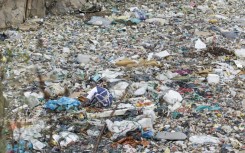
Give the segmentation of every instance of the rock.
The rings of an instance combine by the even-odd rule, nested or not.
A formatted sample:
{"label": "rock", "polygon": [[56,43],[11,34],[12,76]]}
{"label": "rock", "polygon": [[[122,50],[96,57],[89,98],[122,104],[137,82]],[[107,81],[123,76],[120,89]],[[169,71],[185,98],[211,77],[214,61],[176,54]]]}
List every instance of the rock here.
{"label": "rock", "polygon": [[224,38],[225,36],[225,38],[233,40],[233,39],[237,39],[239,35],[238,36],[238,32],[234,31],[222,31],[221,33]]}
{"label": "rock", "polygon": [[29,3],[29,12],[28,16],[32,17],[36,16],[40,17],[44,17],[46,14],[45,0],[34,0],[33,2],[32,0],[30,5]]}
{"label": "rock", "polygon": [[156,134],[156,138],[158,139],[173,140],[185,140],[187,138],[186,134],[185,134],[181,132],[159,132]]}
{"label": "rock", "polygon": [[61,0],[57,1],[51,0],[47,0],[46,2],[46,6],[48,6],[47,12],[49,12],[56,15],[61,14],[70,13],[68,12],[74,11],[78,11],[78,10],[83,8],[86,2],[85,0]]}
{"label": "rock", "polygon": [[23,22],[25,18],[25,8],[26,2],[25,0],[21,0],[17,1],[9,0],[11,1],[7,1],[6,6],[4,7],[6,10],[6,22],[8,22],[10,24],[16,25]]}
{"label": "rock", "polygon": [[0,24],[0,28],[5,28],[6,26],[5,20],[5,16],[2,9],[1,11],[0,9],[0,20],[1,20]]}
{"label": "rock", "polygon": [[26,31],[36,31],[38,28],[39,27],[38,24],[34,24],[33,22],[33,24],[29,24],[25,23],[26,24],[23,24],[19,26],[19,30]]}
{"label": "rock", "polygon": [[24,22],[24,20],[28,17],[35,17],[35,16],[39,17],[43,17],[48,13],[50,12],[57,15],[67,13],[78,10],[82,8],[86,2],[85,0],[61,0],[57,1],[53,0],[37,0],[27,1],[29,2],[27,6],[28,7],[27,12],[27,17],[25,16],[26,10],[25,12],[26,4],[27,0],[6,0],[2,2],[0,0],[0,28],[5,28],[11,26],[15,26],[20,24]]}
{"label": "rock", "polygon": [[1,23],[0,24],[0,28],[3,28],[8,27],[12,25],[16,25],[22,23],[24,21],[25,17],[25,9],[26,0],[20,0],[16,1],[12,0],[10,0],[2,2],[2,7],[0,7],[0,19]]}

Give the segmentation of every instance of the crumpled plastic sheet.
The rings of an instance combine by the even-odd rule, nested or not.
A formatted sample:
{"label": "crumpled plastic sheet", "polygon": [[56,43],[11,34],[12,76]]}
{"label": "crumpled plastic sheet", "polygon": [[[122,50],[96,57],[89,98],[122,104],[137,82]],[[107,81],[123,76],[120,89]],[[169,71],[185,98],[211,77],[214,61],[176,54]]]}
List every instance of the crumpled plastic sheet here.
{"label": "crumpled plastic sheet", "polygon": [[119,121],[115,121],[114,124],[111,120],[107,119],[106,122],[107,126],[109,130],[109,131],[114,132],[113,136],[110,138],[113,140],[120,136],[125,136],[128,131],[133,131],[140,127],[140,124],[136,122],[132,121],[125,121],[127,120]]}
{"label": "crumpled plastic sheet", "polygon": [[94,25],[102,25],[106,27],[108,27],[111,23],[111,21],[105,18],[97,16],[94,16],[86,23]]}
{"label": "crumpled plastic sheet", "polygon": [[60,106],[64,106],[66,110],[68,110],[74,107],[79,107],[77,106],[81,105],[80,101],[77,100],[72,98],[67,97],[63,97],[58,100],[50,100],[44,105],[44,109],[45,108],[49,109],[54,110]]}
{"label": "crumpled plastic sheet", "polygon": [[208,135],[198,135],[200,136],[194,135],[196,136],[192,136],[188,139],[193,143],[199,144],[210,143],[216,144],[220,142],[218,138]]}

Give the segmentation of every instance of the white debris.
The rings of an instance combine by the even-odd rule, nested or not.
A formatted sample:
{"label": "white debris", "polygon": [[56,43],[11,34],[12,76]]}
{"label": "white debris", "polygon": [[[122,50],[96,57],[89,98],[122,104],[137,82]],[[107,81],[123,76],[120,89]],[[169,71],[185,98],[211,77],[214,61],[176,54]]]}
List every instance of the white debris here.
{"label": "white debris", "polygon": [[215,84],[219,83],[220,79],[219,75],[215,74],[208,74],[207,79],[208,83],[211,84]]}
{"label": "white debris", "polygon": [[177,92],[173,90],[169,90],[164,96],[163,98],[166,102],[170,104],[174,104],[178,102],[181,102],[183,99],[181,95]]}
{"label": "white debris", "polygon": [[195,47],[197,50],[201,50],[206,48],[206,44],[199,39],[195,42]]}
{"label": "white debris", "polygon": [[235,50],[235,55],[241,58],[245,58],[245,49],[239,49]]}

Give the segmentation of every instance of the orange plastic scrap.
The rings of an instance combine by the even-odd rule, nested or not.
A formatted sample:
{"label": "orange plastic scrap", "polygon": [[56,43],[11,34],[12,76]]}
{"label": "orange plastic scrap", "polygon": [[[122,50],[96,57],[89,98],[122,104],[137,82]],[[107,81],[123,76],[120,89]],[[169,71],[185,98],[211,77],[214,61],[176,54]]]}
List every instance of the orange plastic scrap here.
{"label": "orange plastic scrap", "polygon": [[237,74],[241,75],[245,74],[245,71],[241,71]]}
{"label": "orange plastic scrap", "polygon": [[87,102],[88,100],[85,96],[81,96],[77,98],[79,99],[78,100],[81,102]]}
{"label": "orange plastic scrap", "polygon": [[120,66],[126,66],[134,64],[136,64],[136,62],[131,60],[127,58],[124,59],[119,61],[115,63],[115,65]]}
{"label": "orange plastic scrap", "polygon": [[26,126],[25,123],[26,122],[12,121],[14,122],[10,122],[10,127],[12,130],[16,130],[14,129],[20,128]]}
{"label": "orange plastic scrap", "polygon": [[142,144],[145,148],[146,147],[151,143],[148,141],[143,139],[141,142],[141,146]]}
{"label": "orange plastic scrap", "polygon": [[129,145],[135,148],[138,146],[136,145],[141,145],[145,147],[146,147],[150,144],[149,141],[142,139],[144,140],[139,141],[135,140],[132,136],[127,136],[129,137],[125,137],[116,142],[111,145],[112,147],[116,148],[118,144],[127,145]]}
{"label": "orange plastic scrap", "polygon": [[140,145],[140,142],[136,140],[131,136],[127,136],[129,137],[125,137],[116,142],[112,144],[112,147],[117,147],[118,144],[126,145],[127,144],[135,148],[137,145]]}
{"label": "orange plastic scrap", "polygon": [[137,102],[136,105],[136,107],[141,107],[148,106],[152,104],[152,102]]}

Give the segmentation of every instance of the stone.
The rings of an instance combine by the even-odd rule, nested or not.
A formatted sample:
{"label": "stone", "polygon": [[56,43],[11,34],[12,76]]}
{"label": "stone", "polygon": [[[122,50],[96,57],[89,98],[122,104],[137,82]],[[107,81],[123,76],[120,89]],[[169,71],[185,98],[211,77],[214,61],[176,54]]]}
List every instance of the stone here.
{"label": "stone", "polygon": [[5,16],[2,9],[1,11],[0,9],[0,20],[1,20],[0,24],[0,28],[5,28],[6,26],[5,20]]}
{"label": "stone", "polygon": [[39,24],[25,24],[27,23],[23,24],[19,26],[19,30],[26,31],[31,31],[29,30],[33,31],[37,30],[39,26],[37,25]]}
{"label": "stone", "polygon": [[[78,10],[83,7],[86,2],[85,0],[61,0],[57,1],[53,0],[29,0],[27,5],[26,4],[27,0],[7,0],[0,2],[0,28],[4,28],[18,25],[24,22],[26,18],[31,17],[35,17],[35,16],[39,17],[43,17],[50,12],[57,15],[62,14],[69,13],[69,12]],[[27,6],[27,12],[26,11],[26,6]]]}
{"label": "stone", "polygon": [[225,38],[233,40],[233,39],[237,39],[239,35],[238,36],[238,32],[234,31],[222,31],[221,33],[224,38],[225,36]]}
{"label": "stone", "polygon": [[46,13],[45,0],[35,0],[33,1],[32,1],[31,5],[30,12],[29,16],[34,17],[34,16],[43,17],[47,14]]}
{"label": "stone", "polygon": [[51,0],[47,0],[46,5],[47,7],[48,5],[48,9],[47,11],[51,13],[56,15],[61,14],[69,13],[71,11],[78,11],[78,10],[83,8],[86,2],[85,0],[61,0],[57,1]]}
{"label": "stone", "polygon": [[0,9],[0,18],[1,22],[0,24],[0,28],[4,28],[8,27],[12,25],[16,25],[22,23],[24,21],[25,17],[25,9],[26,1],[24,0],[20,0],[16,1],[12,0],[7,0],[9,1],[5,1],[2,3],[2,7]]}

